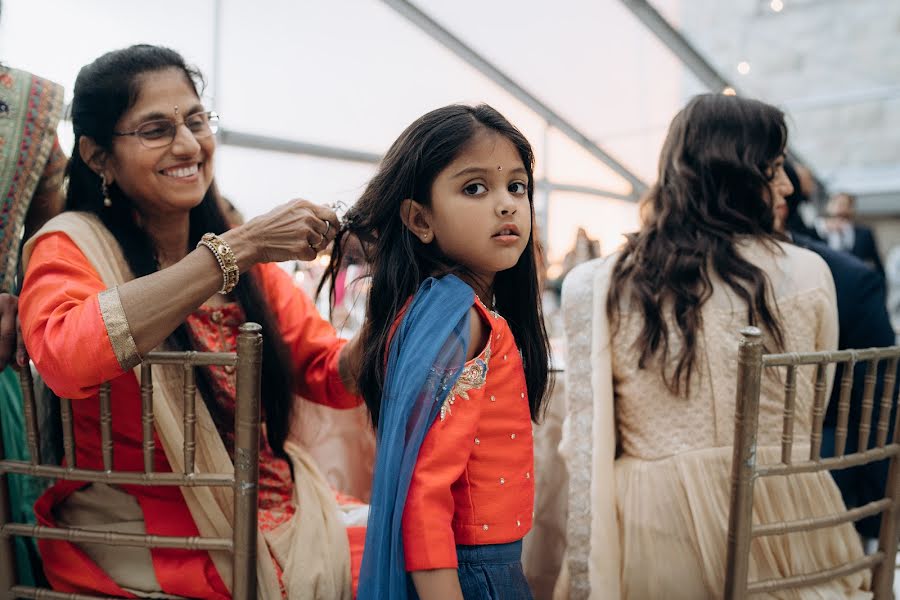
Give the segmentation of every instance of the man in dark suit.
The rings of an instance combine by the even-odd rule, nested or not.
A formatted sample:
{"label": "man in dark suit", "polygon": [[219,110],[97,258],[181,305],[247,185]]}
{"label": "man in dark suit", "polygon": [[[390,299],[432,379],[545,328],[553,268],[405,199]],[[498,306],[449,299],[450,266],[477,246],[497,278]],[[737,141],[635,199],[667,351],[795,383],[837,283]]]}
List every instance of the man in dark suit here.
{"label": "man in dark suit", "polygon": [[877,247],[872,229],[855,223],[855,197],[847,193],[839,193],[832,197],[828,204],[827,211],[828,216],[819,233],[823,240],[827,241],[831,248],[848,252],[855,256],[884,276],[884,268]]}
{"label": "man in dark suit", "polygon": [[[809,249],[823,258],[832,272],[836,290],[839,325],[838,349],[880,347],[893,345],[895,337],[886,308],[886,295],[884,277],[851,254],[835,250],[824,243],[787,228],[784,232],[796,245]],[[857,507],[884,496],[888,472],[887,460],[876,463],[831,472],[848,507]],[[865,367],[859,364],[854,373],[848,424],[847,451],[852,453],[857,448]],[[840,379],[843,367],[839,365],[824,422],[822,456],[834,456]],[[866,538],[878,538],[879,517],[870,517],[856,523],[857,530]],[[879,369],[872,422],[877,424],[884,368],[883,363]],[[793,181],[793,191],[786,196],[788,216],[800,204],[799,185]],[[874,446],[875,429],[873,425],[867,446]],[[792,170],[786,169],[788,177],[792,179]],[[790,222],[790,218],[776,221]],[[889,422],[893,424],[893,414]]]}

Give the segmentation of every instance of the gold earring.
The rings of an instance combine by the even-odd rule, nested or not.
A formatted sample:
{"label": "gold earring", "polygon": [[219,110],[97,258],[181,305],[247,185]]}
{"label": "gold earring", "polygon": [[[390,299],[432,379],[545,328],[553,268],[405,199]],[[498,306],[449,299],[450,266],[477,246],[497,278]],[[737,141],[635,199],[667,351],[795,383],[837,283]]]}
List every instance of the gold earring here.
{"label": "gold earring", "polygon": [[105,175],[101,174],[101,191],[103,198],[103,202],[104,206],[108,208],[112,206],[112,202],[109,196],[109,192],[107,183]]}

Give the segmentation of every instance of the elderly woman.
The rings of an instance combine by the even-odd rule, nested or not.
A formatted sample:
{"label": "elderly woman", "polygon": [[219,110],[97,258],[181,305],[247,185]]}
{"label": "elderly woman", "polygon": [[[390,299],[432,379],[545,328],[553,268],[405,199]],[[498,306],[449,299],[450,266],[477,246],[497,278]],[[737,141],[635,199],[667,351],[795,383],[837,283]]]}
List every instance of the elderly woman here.
{"label": "elderly woman", "polygon": [[[343,409],[360,403],[352,388],[355,343],[345,345],[274,262],[292,259],[311,260],[333,238],[339,222],[332,210],[298,199],[238,227],[228,230],[214,185],[216,115],[202,105],[198,92],[200,77],[175,51],[143,45],[108,53],[82,69],[75,84],[72,111],[75,143],[68,169],[67,209],[41,229],[25,246],[26,275],[20,303],[23,338],[37,368],[57,395],[72,399],[77,466],[102,469],[98,420],[99,384],[111,380],[116,469],[142,471],[141,406],[135,368],[145,354],[158,347],[183,350],[233,351],[239,324],[250,320],[263,325],[263,426],[260,461],[259,526],[263,544],[257,568],[261,597],[350,598],[358,567],[364,533],[365,506],[339,505],[306,454],[285,440],[290,426],[293,394]],[[48,580],[58,590],[152,597],[230,598],[228,562],[203,551],[115,549],[45,539],[40,545]],[[193,488],[118,486],[59,481],[35,505],[42,524],[167,535],[209,534],[209,523],[231,523],[217,497]],[[213,465],[232,460],[235,381],[230,367],[197,369],[199,426],[198,461]],[[174,443],[177,428],[156,420],[156,471],[183,469]],[[177,394],[161,369],[154,370],[155,408]]]}

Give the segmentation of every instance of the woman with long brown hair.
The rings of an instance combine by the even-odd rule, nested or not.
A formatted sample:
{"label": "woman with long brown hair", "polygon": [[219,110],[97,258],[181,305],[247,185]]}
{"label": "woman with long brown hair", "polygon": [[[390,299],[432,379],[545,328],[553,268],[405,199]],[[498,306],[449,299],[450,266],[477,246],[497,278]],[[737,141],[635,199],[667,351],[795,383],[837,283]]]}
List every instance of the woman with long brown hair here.
{"label": "woman with long brown hair", "polygon": [[[786,190],[783,164],[788,131],[781,111],[759,101],[721,95],[701,95],[693,99],[672,121],[660,158],[658,179],[646,198],[642,229],[629,237],[619,253],[577,268],[565,283],[563,300],[568,346],[566,453],[571,477],[568,560],[557,590],[567,597],[692,600],[721,597],[723,589],[739,329],[749,324],[761,328],[767,351],[814,351],[834,349],[838,338],[834,285],[826,264],[815,254],[780,241],[773,229],[773,206]],[[763,579],[800,574],[843,564],[862,554],[861,545],[850,524],[836,529],[755,539],[751,548],[751,579]],[[763,522],[801,519],[843,511],[841,496],[828,473],[757,481],[753,514]],[[781,438],[782,382],[766,376],[760,401],[759,461],[769,461]],[[782,598],[867,598],[868,575],[859,573]],[[796,439],[810,438],[813,383],[810,371],[797,377]],[[590,530],[588,537],[571,533]]]}

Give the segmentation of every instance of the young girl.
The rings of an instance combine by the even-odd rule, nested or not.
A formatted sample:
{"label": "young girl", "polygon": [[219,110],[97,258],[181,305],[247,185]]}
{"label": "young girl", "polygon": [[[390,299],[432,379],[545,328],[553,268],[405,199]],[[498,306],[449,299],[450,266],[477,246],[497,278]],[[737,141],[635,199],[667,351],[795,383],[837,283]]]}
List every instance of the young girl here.
{"label": "young girl", "polygon": [[531,419],[538,417],[548,391],[548,344],[541,314],[532,231],[533,152],[523,135],[492,107],[452,105],[430,112],[413,123],[391,147],[359,202],[349,211],[336,243],[330,271],[333,275],[340,266],[342,234],[352,232],[364,242],[371,266],[372,283],[361,343],[364,350],[359,385],[378,430],[378,448],[369,525],[359,590],[361,599],[455,599],[532,598],[520,563],[521,541],[532,525],[534,485]]}

